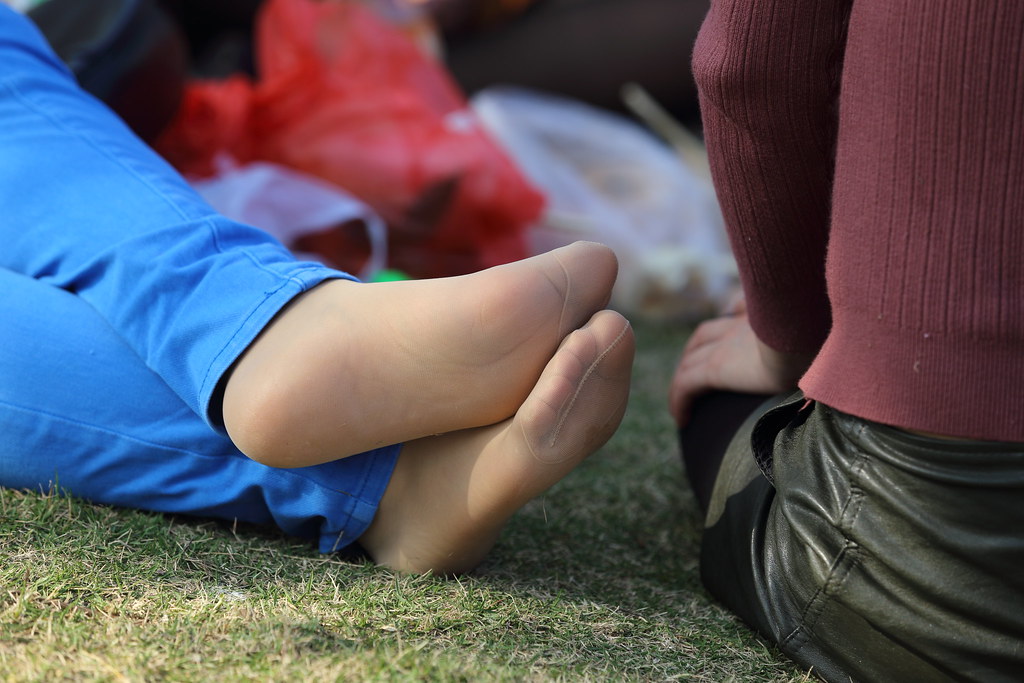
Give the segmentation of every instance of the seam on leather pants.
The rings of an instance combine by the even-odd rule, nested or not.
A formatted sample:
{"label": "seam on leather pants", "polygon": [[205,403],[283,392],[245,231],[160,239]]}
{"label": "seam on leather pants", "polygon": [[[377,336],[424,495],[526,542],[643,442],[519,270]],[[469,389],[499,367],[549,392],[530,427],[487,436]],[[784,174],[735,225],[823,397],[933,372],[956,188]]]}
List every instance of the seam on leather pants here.
{"label": "seam on leather pants", "polygon": [[851,540],[849,532],[861,511],[865,493],[856,482],[866,463],[865,453],[859,448],[852,455],[854,460],[851,466],[849,474],[845,476],[848,492],[837,519],[834,528],[842,535],[844,543],[831,565],[825,580],[808,601],[801,613],[796,626],[780,643],[783,649],[796,653],[808,642],[820,617],[831,600],[838,595],[854,568],[859,565],[862,552],[860,545]]}

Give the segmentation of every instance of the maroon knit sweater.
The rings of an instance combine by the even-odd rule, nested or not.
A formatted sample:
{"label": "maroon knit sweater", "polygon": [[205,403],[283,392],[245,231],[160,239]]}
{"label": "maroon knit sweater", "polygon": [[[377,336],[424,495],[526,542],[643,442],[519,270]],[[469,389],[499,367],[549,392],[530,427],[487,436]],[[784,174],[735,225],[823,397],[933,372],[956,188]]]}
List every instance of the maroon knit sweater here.
{"label": "maroon knit sweater", "polygon": [[696,44],[694,62],[713,175],[739,265],[753,327],[764,343],[783,351],[819,351],[800,385],[807,395],[850,414],[899,427],[980,439],[1024,442],[1024,1],[1001,0],[715,0]]}

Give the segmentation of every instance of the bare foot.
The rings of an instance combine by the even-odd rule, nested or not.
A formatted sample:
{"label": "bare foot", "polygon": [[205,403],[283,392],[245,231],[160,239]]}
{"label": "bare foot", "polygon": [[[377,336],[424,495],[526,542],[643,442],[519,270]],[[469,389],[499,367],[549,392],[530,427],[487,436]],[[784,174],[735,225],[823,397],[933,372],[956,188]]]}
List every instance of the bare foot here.
{"label": "bare foot", "polygon": [[631,327],[618,313],[601,310],[583,328],[571,334],[545,368],[536,385],[514,417],[494,425],[416,440],[405,445],[374,521],[359,541],[377,562],[404,571],[449,573],[471,570],[491,548],[507,519],[521,506],[553,485],[607,441],[619,424],[625,410],[635,346]]}
{"label": "bare foot", "polygon": [[226,383],[223,405],[225,428],[240,450],[260,462],[279,467],[304,466],[434,434],[491,424],[509,418],[520,406],[565,335],[584,323],[607,303],[618,267],[613,252],[600,244],[578,243],[543,255],[469,275],[445,279],[369,284],[330,280],[299,297],[272,322],[239,360]]}

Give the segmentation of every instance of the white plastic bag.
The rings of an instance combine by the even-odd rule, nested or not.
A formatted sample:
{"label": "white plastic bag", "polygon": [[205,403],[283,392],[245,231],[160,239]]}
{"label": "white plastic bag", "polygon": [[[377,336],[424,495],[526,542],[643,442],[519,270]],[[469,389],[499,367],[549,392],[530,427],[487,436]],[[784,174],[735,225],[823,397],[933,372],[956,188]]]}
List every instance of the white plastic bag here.
{"label": "white plastic bag", "polygon": [[[300,237],[326,230],[351,221],[358,221],[365,225],[371,247],[371,256],[357,275],[366,281],[386,267],[387,255],[386,227],[382,219],[368,206],[339,188],[320,179],[273,163],[257,162],[238,166],[226,158],[218,161],[219,172],[215,177],[189,180],[190,184],[216,211],[229,218],[264,230],[289,247]],[[296,253],[300,257],[316,261],[324,260],[317,255]]]}
{"label": "white plastic bag", "polygon": [[712,314],[722,307],[737,285],[736,267],[723,230],[721,214],[710,181],[686,167],[678,155],[640,126],[627,119],[574,101],[516,88],[488,88],[470,101],[487,130],[502,144],[548,201],[545,215],[531,234],[535,254],[581,239],[601,241],[614,249],[620,260],[620,273],[611,304],[621,312],[650,318],[696,320]]}

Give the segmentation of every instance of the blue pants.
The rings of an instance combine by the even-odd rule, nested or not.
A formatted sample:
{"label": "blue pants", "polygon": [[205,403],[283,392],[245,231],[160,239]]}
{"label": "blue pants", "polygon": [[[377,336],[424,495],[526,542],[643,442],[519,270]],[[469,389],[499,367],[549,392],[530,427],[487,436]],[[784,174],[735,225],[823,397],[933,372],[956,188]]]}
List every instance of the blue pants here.
{"label": "blue pants", "polygon": [[245,457],[229,441],[220,422],[218,393],[223,375],[271,319],[291,299],[326,279],[351,277],[315,263],[299,262],[268,234],[217,215],[163,161],[135,138],[110,111],[82,91],[30,22],[0,4],[0,486],[60,491],[102,503],[159,511],[275,524],[290,534],[318,538],[322,551],[343,547],[364,532],[387,485],[400,447],[392,446],[317,466],[287,470],[268,468]]}

